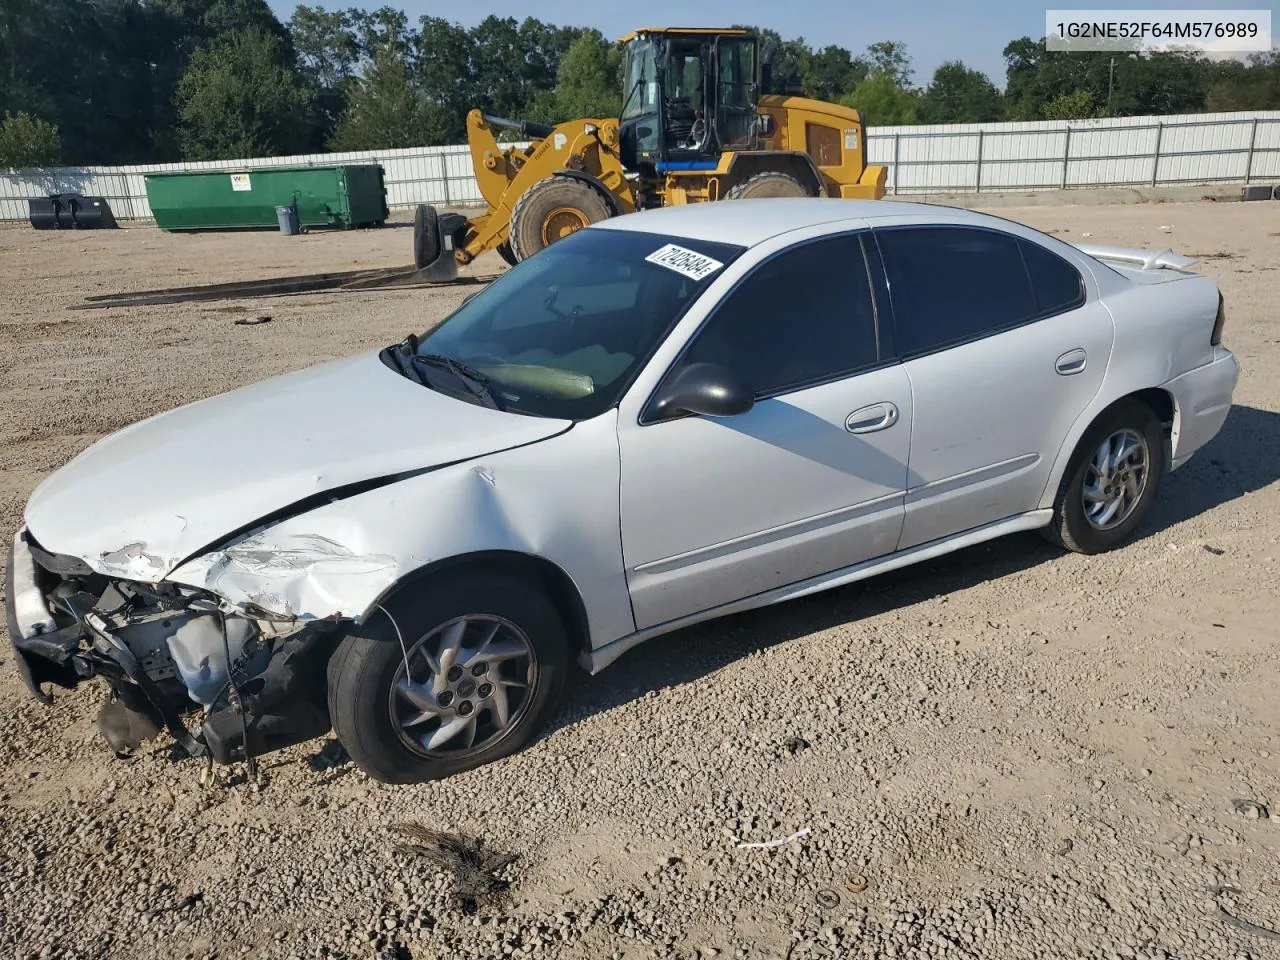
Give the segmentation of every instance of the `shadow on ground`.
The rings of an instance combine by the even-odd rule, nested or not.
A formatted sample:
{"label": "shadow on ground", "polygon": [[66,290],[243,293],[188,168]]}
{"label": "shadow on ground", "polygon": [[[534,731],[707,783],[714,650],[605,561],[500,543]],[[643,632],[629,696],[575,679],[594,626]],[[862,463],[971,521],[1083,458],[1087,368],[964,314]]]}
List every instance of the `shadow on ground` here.
{"label": "shadow on ground", "polygon": [[[638,698],[649,691],[690,682],[752,652],[821,631],[1019,572],[1061,555],[1061,551],[1035,533],[1014,535],[847,586],[793,601],[696,625],[651,640],[629,652],[597,677],[584,677],[577,683],[549,728],[555,729]],[[1233,407],[1220,433],[1182,468],[1164,478],[1157,501],[1137,537],[1141,540],[1280,480],[1280,413],[1239,405]]]}

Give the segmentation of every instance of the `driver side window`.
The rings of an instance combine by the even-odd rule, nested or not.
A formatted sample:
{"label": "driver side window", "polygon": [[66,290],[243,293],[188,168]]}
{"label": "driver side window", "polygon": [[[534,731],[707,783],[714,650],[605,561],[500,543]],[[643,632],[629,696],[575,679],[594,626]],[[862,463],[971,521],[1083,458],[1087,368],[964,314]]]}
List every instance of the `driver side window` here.
{"label": "driver side window", "polygon": [[810,384],[839,377],[878,363],[880,358],[873,300],[859,235],[845,235],[807,243],[784,252],[760,264],[717,308],[681,360],[681,365],[703,362],[725,366],[746,381],[759,399]]}

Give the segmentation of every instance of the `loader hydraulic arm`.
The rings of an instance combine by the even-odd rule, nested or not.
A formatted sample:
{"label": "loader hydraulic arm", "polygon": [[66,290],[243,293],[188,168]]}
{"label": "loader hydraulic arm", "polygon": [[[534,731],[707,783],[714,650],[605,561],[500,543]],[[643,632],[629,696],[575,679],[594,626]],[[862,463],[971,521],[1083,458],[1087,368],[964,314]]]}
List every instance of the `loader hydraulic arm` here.
{"label": "loader hydraulic arm", "polygon": [[[475,108],[468,114],[467,133],[474,174],[487,212],[471,218],[456,248],[456,260],[465,265],[483,253],[508,243],[512,219],[518,200],[539,182],[566,173],[593,183],[596,189],[610,196],[620,213],[635,211],[634,196],[617,154],[619,140],[617,119],[587,119],[570,121],[555,126],[490,116]],[[514,129],[530,139],[528,146],[499,146],[494,133],[495,128]]]}
{"label": "loader hydraulic arm", "polygon": [[554,129],[553,126],[532,121],[517,121],[486,114],[482,116],[490,128],[504,128],[518,130],[521,136],[527,139],[542,139],[550,135]]}

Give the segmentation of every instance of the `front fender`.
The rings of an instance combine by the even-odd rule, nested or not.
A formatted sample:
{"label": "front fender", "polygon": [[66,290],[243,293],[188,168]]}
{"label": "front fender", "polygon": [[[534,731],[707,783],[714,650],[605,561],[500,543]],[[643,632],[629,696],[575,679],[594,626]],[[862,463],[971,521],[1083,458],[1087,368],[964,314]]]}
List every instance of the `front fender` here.
{"label": "front fender", "polygon": [[488,551],[508,551],[548,560],[567,574],[583,600],[593,647],[635,631],[621,553],[618,488],[620,481],[615,410],[550,439],[436,470],[325,505],[287,519],[230,546],[198,557],[173,571],[167,579],[211,591],[239,608],[286,620],[362,619],[380,598],[416,571],[449,558]]}

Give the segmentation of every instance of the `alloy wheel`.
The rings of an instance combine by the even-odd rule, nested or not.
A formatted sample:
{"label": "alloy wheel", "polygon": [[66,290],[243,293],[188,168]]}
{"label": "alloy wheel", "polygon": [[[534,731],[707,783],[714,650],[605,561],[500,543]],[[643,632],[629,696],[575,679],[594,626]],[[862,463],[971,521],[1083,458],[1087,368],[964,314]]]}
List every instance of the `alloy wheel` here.
{"label": "alloy wheel", "polygon": [[1092,527],[1099,530],[1107,530],[1118,526],[1130,517],[1144,495],[1150,469],[1150,451],[1145,437],[1137,431],[1125,428],[1114,433],[1101,443],[1095,451],[1086,472],[1082,493],[1085,518]]}
{"label": "alloy wheel", "polygon": [[407,648],[392,683],[389,708],[393,725],[402,741],[415,752],[428,757],[457,759],[492,746],[519,725],[530,703],[537,674],[536,654],[528,637],[515,624],[496,616],[478,615],[459,617],[436,628]]}

